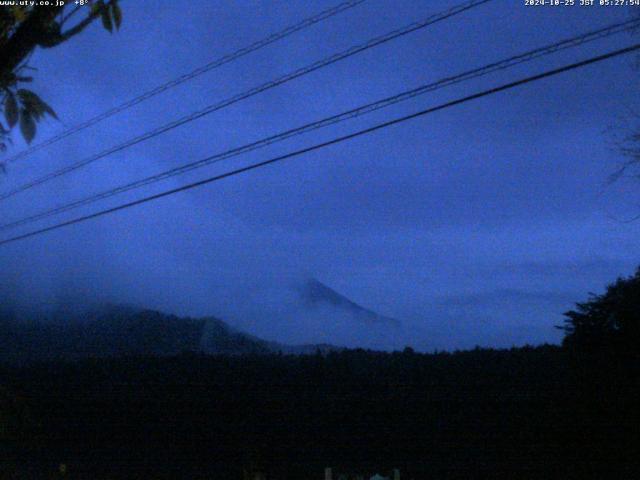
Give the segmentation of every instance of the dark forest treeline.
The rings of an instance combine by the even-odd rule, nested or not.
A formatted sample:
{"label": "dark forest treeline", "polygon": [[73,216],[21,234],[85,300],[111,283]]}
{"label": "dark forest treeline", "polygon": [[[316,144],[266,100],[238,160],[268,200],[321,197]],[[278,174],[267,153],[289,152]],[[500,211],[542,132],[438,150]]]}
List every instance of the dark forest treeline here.
{"label": "dark forest treeline", "polygon": [[68,464],[67,478],[242,478],[242,467],[251,464],[268,471],[271,478],[321,478],[325,465],[346,473],[386,471],[398,466],[407,478],[634,478],[639,472],[638,360],[623,354],[580,352],[553,346],[504,350],[476,350],[456,353],[418,354],[411,351],[385,353],[356,350],[307,356],[272,355],[214,356],[187,354],[171,357],[137,357],[40,364],[22,368],[6,367],[0,370],[23,413],[7,433],[12,465],[39,471],[53,471],[60,462]]}
{"label": "dark forest treeline", "polygon": [[[427,479],[475,478],[562,479],[640,478],[640,268],[632,277],[618,279],[601,295],[595,295],[566,314],[564,346],[525,347],[506,350],[478,349],[452,353],[418,354],[408,348],[401,352],[389,353],[358,350],[331,351],[312,355],[255,354],[210,356],[194,353],[164,356],[125,356],[131,337],[116,356],[72,361],[52,361],[26,365],[0,364],[0,478],[128,479],[133,478],[178,479],[242,478],[244,467],[260,469],[273,479],[320,479],[325,465],[350,476],[400,468],[404,478]],[[158,344],[147,314],[135,319],[139,338]],[[162,341],[163,351],[175,351],[176,345]],[[62,463],[68,467],[64,474],[56,470]]]}

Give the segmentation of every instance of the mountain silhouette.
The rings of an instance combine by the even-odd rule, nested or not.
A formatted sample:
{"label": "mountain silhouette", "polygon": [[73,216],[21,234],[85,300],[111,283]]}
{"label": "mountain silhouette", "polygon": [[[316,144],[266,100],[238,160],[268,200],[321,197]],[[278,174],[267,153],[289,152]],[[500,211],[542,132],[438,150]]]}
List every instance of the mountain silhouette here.
{"label": "mountain silhouette", "polygon": [[299,292],[304,304],[309,308],[333,307],[338,312],[347,315],[357,323],[368,326],[389,327],[398,328],[401,324],[397,319],[381,315],[358,304],[316,279],[312,277],[299,287]]}
{"label": "mountain silhouette", "polygon": [[137,355],[171,356],[187,352],[214,354],[264,354],[276,352],[295,354],[314,353],[319,350],[324,352],[336,349],[330,345],[286,345],[275,342],[270,342],[237,330],[215,317],[198,318],[180,317],[152,310],[120,305],[108,305],[81,312],[68,308],[57,311],[53,315],[34,318],[18,318],[13,314],[5,312],[0,315],[0,362],[21,363],[37,361],[70,360],[93,357],[117,357]]}

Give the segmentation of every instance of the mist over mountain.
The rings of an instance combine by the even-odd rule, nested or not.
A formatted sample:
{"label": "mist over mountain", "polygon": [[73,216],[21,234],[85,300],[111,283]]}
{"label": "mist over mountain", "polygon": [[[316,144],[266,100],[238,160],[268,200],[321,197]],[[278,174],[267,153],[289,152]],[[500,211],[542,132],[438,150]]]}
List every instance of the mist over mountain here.
{"label": "mist over mountain", "polygon": [[346,314],[351,316],[355,322],[371,326],[400,327],[400,322],[396,319],[384,316],[359,305],[313,277],[299,287],[300,294],[302,299],[306,305],[313,309],[325,306],[331,306],[337,309],[341,313]]}
{"label": "mist over mountain", "polygon": [[152,310],[123,305],[104,305],[83,310],[73,306],[65,306],[49,314],[34,315],[29,317],[19,316],[7,309],[0,314],[0,361],[19,363],[36,361],[71,360],[92,357],[116,357],[136,355],[148,355],[171,356],[187,352],[236,355],[243,354],[264,354],[277,352],[303,354],[337,349],[329,345],[288,345],[266,341],[233,328],[223,321],[214,317],[199,318],[181,317]]}
{"label": "mist over mountain", "polygon": [[297,354],[314,354],[317,350],[326,351],[349,347],[373,348],[382,350],[403,347],[404,343],[395,339],[401,332],[401,322],[364,307],[315,278],[300,278],[293,284],[286,282],[271,285],[268,291],[248,289],[244,302],[235,299],[232,308],[238,315],[212,310],[213,315],[200,316],[170,314],[154,305],[150,306],[99,300],[88,297],[61,295],[56,301],[41,308],[26,308],[17,304],[12,308],[7,301],[0,312],[0,361],[18,362],[95,357],[113,357],[133,355],[152,355],[169,356],[187,352],[198,352],[208,354],[264,354],[278,352]]}
{"label": "mist over mountain", "polygon": [[[233,326],[267,340],[289,344],[328,344],[354,348],[366,348],[378,350],[388,350],[401,349],[412,343],[416,336],[409,333],[411,327],[392,317],[383,315],[362,305],[336,289],[311,276],[295,276],[287,279],[276,279],[272,282],[262,282],[247,291],[242,301],[237,301],[238,295],[234,297],[234,302],[222,307],[220,316],[228,320]],[[419,338],[428,338],[421,334]]]}

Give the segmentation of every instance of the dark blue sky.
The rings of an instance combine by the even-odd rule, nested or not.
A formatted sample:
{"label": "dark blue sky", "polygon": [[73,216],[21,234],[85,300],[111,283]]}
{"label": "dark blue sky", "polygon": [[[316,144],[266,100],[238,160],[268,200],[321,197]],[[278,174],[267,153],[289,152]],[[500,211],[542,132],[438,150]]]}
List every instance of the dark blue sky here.
{"label": "dark blue sky", "polygon": [[[408,329],[389,345],[413,344],[419,348],[454,348],[481,345],[507,346],[558,340],[562,312],[620,275],[630,274],[638,263],[639,222],[620,222],[640,212],[639,185],[626,180],[607,187],[606,178],[622,160],[615,147],[616,138],[633,128],[630,114],[637,106],[637,59],[629,55],[443,111],[353,141],[110,216],[3,247],[0,254],[7,285],[22,302],[48,306],[70,295],[135,303],[183,314],[221,316],[234,324],[273,339],[318,341],[316,330],[285,325],[281,304],[288,301],[287,286],[301,278],[315,276],[361,304],[404,321]],[[213,114],[0,204],[2,218],[14,219],[307,122],[631,16],[628,8],[530,8],[523,1],[497,0],[459,16],[371,50]],[[337,3],[330,1],[139,1],[123,2],[124,20],[120,33],[110,35],[97,26],[57,49],[35,53],[31,64],[38,68],[33,88],[54,107],[62,121],[40,125],[38,139],[45,138],[140,93]],[[12,165],[3,181],[6,189],[70,163],[188,113],[373,37],[459,3],[433,0],[368,0],[363,4],[249,56],[200,77]],[[144,189],[148,194],[262,159],[505,82],[634,42],[633,36],[624,34],[427,95],[399,105]],[[138,191],[103,203],[110,206],[141,195]],[[15,150],[24,147],[16,137]]]}

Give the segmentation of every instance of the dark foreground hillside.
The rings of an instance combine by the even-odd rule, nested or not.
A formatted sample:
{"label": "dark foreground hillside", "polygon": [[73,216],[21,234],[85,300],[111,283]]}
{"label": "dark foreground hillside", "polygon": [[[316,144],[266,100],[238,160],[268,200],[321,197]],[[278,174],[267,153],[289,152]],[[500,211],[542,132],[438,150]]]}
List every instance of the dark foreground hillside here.
{"label": "dark foreground hillside", "polygon": [[[321,479],[325,465],[333,467],[334,475],[385,473],[399,467],[403,478],[428,479],[467,478],[640,478],[638,365],[628,358],[571,354],[555,346],[497,351],[479,350],[449,354],[381,353],[349,351],[307,356],[204,356],[187,354],[175,357],[84,360],[77,363],[52,363],[20,368],[4,366],[0,371],[4,390],[1,394],[3,422],[2,478],[75,478],[98,479],[143,478],[242,478],[242,469],[250,466],[267,472],[267,479]],[[64,476],[56,472],[60,463],[68,465]]]}
{"label": "dark foreground hillside", "polygon": [[163,357],[192,352],[229,355],[283,353],[314,353],[318,348],[323,352],[340,349],[331,345],[323,344],[289,345],[268,341],[238,330],[220,319],[213,317],[195,318],[181,317],[152,310],[114,304],[107,304],[90,310],[71,312],[63,310],[50,316],[36,316],[25,319],[10,311],[0,311],[0,363],[16,365],[23,365],[31,363],[106,357],[141,356],[156,356]]}

